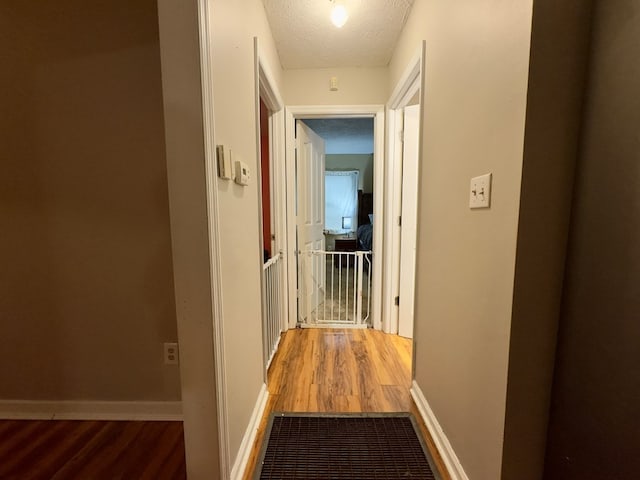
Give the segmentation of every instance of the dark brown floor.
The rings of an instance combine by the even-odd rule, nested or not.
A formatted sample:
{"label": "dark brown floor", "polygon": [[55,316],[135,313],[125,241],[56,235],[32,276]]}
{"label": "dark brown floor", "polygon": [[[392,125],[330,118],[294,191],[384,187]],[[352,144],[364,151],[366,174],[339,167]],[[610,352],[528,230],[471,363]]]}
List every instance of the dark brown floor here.
{"label": "dark brown floor", "polygon": [[0,425],[0,479],[5,480],[60,480],[64,479],[103,480],[133,480],[186,479],[184,443],[182,422],[140,421],[79,421],[45,420],[41,421],[1,420]]}

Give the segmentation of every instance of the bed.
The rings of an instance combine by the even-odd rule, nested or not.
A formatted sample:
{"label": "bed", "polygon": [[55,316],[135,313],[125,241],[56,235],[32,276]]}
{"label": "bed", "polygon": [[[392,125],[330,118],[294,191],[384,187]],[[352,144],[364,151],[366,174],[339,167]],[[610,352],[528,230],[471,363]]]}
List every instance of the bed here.
{"label": "bed", "polygon": [[356,235],[357,236],[358,250],[372,251],[373,216],[373,194],[369,193],[363,193],[362,190],[358,190],[358,227]]}

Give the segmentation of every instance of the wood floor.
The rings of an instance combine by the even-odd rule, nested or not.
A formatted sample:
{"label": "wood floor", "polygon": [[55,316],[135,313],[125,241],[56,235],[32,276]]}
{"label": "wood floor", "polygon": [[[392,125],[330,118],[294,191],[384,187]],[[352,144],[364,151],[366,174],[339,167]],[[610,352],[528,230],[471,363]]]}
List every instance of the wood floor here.
{"label": "wood floor", "polygon": [[[383,412],[408,411],[414,413],[443,480],[448,480],[441,460],[409,394],[411,354],[411,342],[395,335],[387,335],[375,330],[295,329],[284,334],[269,372],[269,399],[245,477],[250,480],[259,454],[269,413],[273,411],[304,412]],[[78,479],[107,480],[186,479],[183,431],[181,422],[49,421],[0,420],[0,480]]]}
{"label": "wood floor", "polygon": [[131,480],[186,479],[184,443],[182,422],[104,421],[73,421],[51,420],[42,421],[4,420],[0,423],[0,480],[49,480],[76,479],[107,480]]}
{"label": "wood floor", "polygon": [[440,457],[409,393],[411,381],[411,341],[395,335],[389,335],[370,329],[294,329],[283,334],[279,349],[272,362],[268,375],[269,400],[261,423],[244,478],[248,480],[252,478],[261,448],[269,414],[275,412],[412,412],[416,418],[431,454],[444,480],[448,479]]}

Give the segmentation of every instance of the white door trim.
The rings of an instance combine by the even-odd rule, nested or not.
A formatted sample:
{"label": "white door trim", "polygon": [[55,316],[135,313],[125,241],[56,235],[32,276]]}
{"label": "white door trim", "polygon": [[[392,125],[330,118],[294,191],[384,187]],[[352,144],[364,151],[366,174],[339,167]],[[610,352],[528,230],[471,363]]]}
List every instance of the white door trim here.
{"label": "white door trim", "polygon": [[417,197],[419,182],[418,172],[419,158],[418,152],[420,131],[420,104],[416,105],[408,105],[403,108],[403,127],[401,183],[401,223],[399,270],[399,286],[398,291],[400,298],[398,309],[398,335],[408,338],[413,338],[414,324],[415,279],[417,236]]}
{"label": "white door trim", "polygon": [[214,62],[210,46],[213,36],[212,29],[213,21],[208,0],[198,0],[200,27],[201,73],[204,126],[206,183],[207,189],[208,232],[210,241],[210,272],[212,291],[212,305],[215,319],[214,324],[214,351],[216,378],[216,394],[218,409],[218,418],[220,461],[221,474],[225,479],[230,473],[232,460],[229,445],[229,430],[228,423],[226,365],[224,347],[224,337],[223,298],[221,281],[222,275],[221,269],[222,259],[219,232],[220,232],[216,150],[214,123],[214,101],[213,74]]}
{"label": "white door trim", "polygon": [[[256,89],[255,95],[256,129],[256,152],[259,159],[261,146],[260,137],[260,99],[262,98],[270,113],[269,120],[270,176],[271,188],[273,232],[276,238],[275,244],[277,251],[282,252],[283,264],[281,281],[283,285],[287,285],[287,259],[285,254],[287,241],[285,220],[286,216],[285,193],[284,105],[276,83],[260,47],[259,39],[254,36],[254,61]],[[261,259],[263,246],[261,168],[257,168],[256,177],[258,192],[260,233],[259,238],[259,249]],[[281,305],[287,305],[288,299],[288,289],[281,288]],[[286,332],[288,325],[287,308],[281,320],[281,329]],[[260,277],[261,291],[264,295],[263,277],[261,264],[260,269]],[[267,381],[267,366],[263,373],[265,384]],[[265,316],[264,310],[262,316],[263,320]]]}
{"label": "white door trim", "polygon": [[[402,181],[401,159],[402,155],[402,143],[400,138],[402,121],[402,110],[419,91],[420,98],[420,120],[424,114],[424,88],[424,72],[426,43],[423,41],[419,50],[412,58],[394,89],[386,106],[387,120],[387,160],[385,176],[387,190],[385,197],[384,210],[390,213],[385,220],[384,227],[385,242],[384,261],[385,277],[382,292],[384,314],[383,331],[394,334],[398,332],[398,308],[395,304],[395,298],[399,290],[400,234],[398,219],[400,212]],[[419,158],[422,159],[422,136],[420,133],[419,150]],[[420,160],[417,171],[420,171]]]}
{"label": "white door trim", "polygon": [[[296,277],[295,248],[296,244],[295,197],[295,120],[301,118],[355,118],[370,117],[374,119],[374,210],[373,243],[378,254],[373,254],[372,303],[372,323],[374,328],[382,329],[381,315],[382,311],[382,265],[384,212],[383,208],[384,186],[384,105],[339,105],[315,106],[287,106],[285,110],[286,158],[286,211],[287,247],[285,258],[290,259],[287,266],[288,272],[288,279],[287,290],[291,292],[297,292]],[[288,304],[289,316],[289,328],[295,328],[297,319],[297,312],[296,295],[290,294]]]}
{"label": "white door trim", "polygon": [[[210,2],[203,0],[182,1],[158,0],[158,8],[168,182],[177,324],[181,353],[180,362],[187,474],[192,478],[228,478],[230,472],[225,367],[222,293],[220,281],[220,266],[219,221],[215,154],[211,46],[212,26]],[[210,450],[217,445],[218,452]]]}

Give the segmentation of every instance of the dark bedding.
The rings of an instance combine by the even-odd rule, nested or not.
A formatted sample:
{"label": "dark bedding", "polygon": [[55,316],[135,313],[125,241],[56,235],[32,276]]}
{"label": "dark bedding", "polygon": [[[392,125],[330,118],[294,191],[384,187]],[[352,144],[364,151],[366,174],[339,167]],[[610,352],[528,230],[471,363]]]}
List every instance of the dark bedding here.
{"label": "dark bedding", "polygon": [[357,233],[358,249],[368,251],[372,250],[372,237],[373,225],[369,224],[358,226]]}

